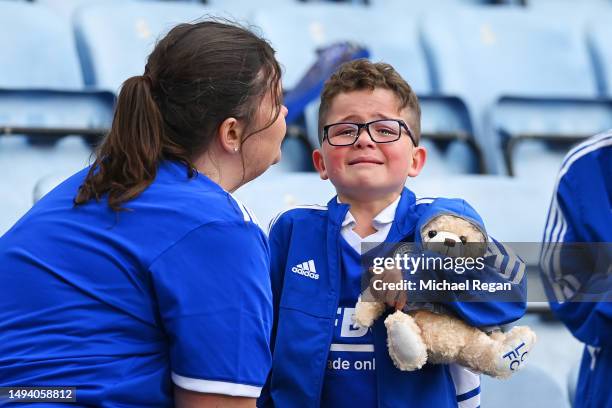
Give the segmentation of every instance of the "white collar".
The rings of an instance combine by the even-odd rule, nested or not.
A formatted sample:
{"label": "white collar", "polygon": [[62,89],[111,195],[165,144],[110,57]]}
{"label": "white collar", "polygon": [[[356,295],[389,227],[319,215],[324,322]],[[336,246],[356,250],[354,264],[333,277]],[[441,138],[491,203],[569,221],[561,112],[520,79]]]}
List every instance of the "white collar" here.
{"label": "white collar", "polygon": [[[379,230],[387,225],[392,223],[394,220],[397,207],[401,198],[401,194],[399,197],[386,207],[378,214],[374,217],[372,221],[373,227]],[[349,209],[341,225],[343,228],[349,225],[357,223]],[[337,202],[341,203],[338,197]]]}

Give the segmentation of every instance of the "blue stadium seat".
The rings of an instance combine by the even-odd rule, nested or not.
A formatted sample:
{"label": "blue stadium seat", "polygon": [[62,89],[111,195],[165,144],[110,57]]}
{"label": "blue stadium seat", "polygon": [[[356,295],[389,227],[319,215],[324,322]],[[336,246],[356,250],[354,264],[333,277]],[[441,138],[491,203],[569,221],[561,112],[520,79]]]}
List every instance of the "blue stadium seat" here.
{"label": "blue stadium seat", "polygon": [[[527,180],[498,176],[465,175],[461,176],[429,177],[421,176],[408,180],[406,185],[419,197],[459,197],[465,199],[478,211],[485,221],[487,230],[501,242],[540,242],[543,234],[545,220],[552,190],[543,189],[540,184]],[[267,223],[279,212],[291,206],[300,204],[326,204],[335,193],[330,181],[322,181],[316,173],[301,173],[279,174],[271,171],[238,190],[236,194],[248,206],[253,209],[262,222]]]}
{"label": "blue stadium seat", "polygon": [[[598,93],[581,27],[551,19],[546,14],[509,6],[505,7],[477,7],[456,9],[453,13],[433,13],[428,15],[423,26],[423,37],[434,72],[434,90],[446,94],[455,94],[464,97],[473,113],[478,140],[484,148],[489,168],[497,172],[503,172],[503,149],[513,137],[536,137],[542,140],[550,136],[564,136],[559,141],[572,141],[599,132],[608,120],[608,105],[595,103]],[[542,149],[537,157],[546,154],[555,158],[553,162],[557,164],[548,166],[548,172],[554,173],[564,153],[570,147],[568,142],[563,149],[556,150]],[[517,173],[530,175],[534,172],[527,160],[523,159],[524,170]],[[548,126],[551,117],[557,117],[557,126]],[[595,124],[589,121],[594,117],[601,118]],[[509,174],[513,160],[506,163]],[[567,106],[578,106],[576,110],[567,110]],[[529,118],[525,116],[526,112],[533,112]]]}
{"label": "blue stadium seat", "polygon": [[612,98],[612,24],[610,24],[612,17],[612,2],[610,2],[610,6],[607,12],[603,12],[593,19],[588,26],[588,37],[599,85],[599,88],[602,95]]}
{"label": "blue stadium seat", "polygon": [[572,366],[568,374],[567,379],[567,386],[568,400],[571,406],[573,407],[576,396],[576,391],[579,374],[580,368],[580,360],[577,360]]}
{"label": "blue stadium seat", "polygon": [[[316,57],[316,49],[340,41],[352,41],[368,48],[372,61],[383,61],[392,64],[422,98],[423,110],[423,132],[430,141],[425,142],[430,149],[432,162],[438,162],[430,169],[440,169],[441,174],[479,172],[478,146],[473,143],[470,118],[465,113],[466,108],[457,98],[441,98],[431,95],[431,79],[425,56],[419,40],[418,16],[407,13],[398,15],[393,8],[367,7],[343,4],[306,4],[258,10],[253,17],[253,23],[262,28],[264,35],[278,52],[278,57],[285,70],[282,84],[289,89],[295,87],[299,79],[314,62]],[[318,103],[306,108],[305,115],[308,137],[312,146],[318,146]],[[452,140],[468,141],[468,150],[463,145],[447,149]],[[374,22],[376,29],[372,29],[368,22]],[[458,137],[459,133],[466,138]]]}
{"label": "blue stadium seat", "polygon": [[86,84],[99,89],[117,92],[121,84],[129,77],[143,74],[147,57],[158,39],[178,23],[191,22],[207,15],[213,10],[200,5],[188,3],[150,2],[136,2],[108,3],[104,2],[83,6],[77,10],[74,20],[77,42]]}
{"label": "blue stadium seat", "polygon": [[[100,2],[100,0],[35,0],[35,3],[42,6],[47,8],[51,11],[60,16],[69,24],[74,14],[77,9],[83,6],[97,2]],[[105,0],[106,2],[113,1],[117,2],[124,1],[134,1],[132,0]]]}
{"label": "blue stadium seat", "polygon": [[[376,61],[381,60],[392,64],[413,86],[417,92],[428,92],[430,88],[429,73],[418,40],[418,28],[415,18],[407,16],[399,21],[397,17],[378,9],[345,4],[317,3],[270,8],[262,8],[253,15],[253,23],[262,29],[264,35],[277,51],[279,60],[286,70],[283,80],[286,88],[291,89],[314,62],[316,58],[315,49],[340,41],[350,41],[366,46],[370,51],[372,60]],[[376,30],[372,29],[370,22],[375,22]],[[395,24],[388,24],[390,17]]]}
{"label": "blue stadium seat", "polygon": [[481,388],[481,407],[508,408],[514,408],[518,407],[527,408],[571,408],[560,385],[556,382],[546,370],[534,365],[527,365],[523,370],[515,374],[511,378],[504,380],[497,380],[486,376],[482,376]]}
{"label": "blue stadium seat", "polygon": [[112,94],[101,92],[85,91],[73,35],[67,22],[44,7],[24,2],[2,2],[0,16],[0,52],[3,56],[4,63],[0,65],[0,135],[19,134],[50,136],[62,136],[70,134],[78,134],[95,136],[103,134],[111,121],[114,98]]}
{"label": "blue stadium seat", "polygon": [[293,4],[299,4],[299,0],[259,0],[255,1],[251,0],[209,0],[205,3],[219,10],[223,15],[240,22],[250,22],[257,10],[281,8],[289,6]]}
{"label": "blue stadium seat", "polygon": [[0,66],[0,87],[15,89],[65,89],[80,90],[84,86],[70,26],[59,17],[44,7],[21,1],[3,1],[0,6],[0,50],[3,62]]}

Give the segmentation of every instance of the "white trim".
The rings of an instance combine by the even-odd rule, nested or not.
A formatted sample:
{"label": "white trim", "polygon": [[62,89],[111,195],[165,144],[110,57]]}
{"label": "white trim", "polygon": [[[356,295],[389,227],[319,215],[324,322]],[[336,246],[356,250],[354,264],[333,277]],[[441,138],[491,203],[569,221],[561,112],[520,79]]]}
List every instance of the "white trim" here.
{"label": "white trim", "polygon": [[449,364],[449,370],[455,389],[455,394],[458,396],[467,393],[481,385],[481,379],[479,374],[474,373],[466,368],[456,363],[451,363],[453,364]]}
{"label": "white trim", "polygon": [[332,343],[330,347],[330,351],[341,352],[374,352],[374,344],[344,344]]}
{"label": "white trim", "polygon": [[436,198],[429,198],[424,197],[422,198],[416,198],[415,204],[428,204],[433,202]]}
{"label": "white trim", "polygon": [[268,232],[270,232],[275,223],[276,223],[281,216],[289,211],[296,209],[311,209],[316,210],[327,211],[327,206],[325,205],[311,204],[313,205],[299,205],[293,206],[282,211],[277,214],[270,222],[268,228]]}
{"label": "white trim", "polygon": [[244,221],[251,221],[250,213],[249,212],[241,201],[236,198],[232,193],[228,193],[234,200],[240,209],[243,215]]}
{"label": "white trim", "polygon": [[[607,132],[593,137],[580,144],[570,151],[563,162],[553,190],[553,194],[547,220],[543,239],[544,243],[540,258],[540,264],[552,287],[556,295],[557,301],[562,302],[575,294],[574,289],[579,291],[579,286],[575,288],[571,288],[567,285],[563,285],[559,282],[564,282],[573,281],[574,285],[579,282],[570,275],[565,277],[562,274],[560,263],[560,253],[556,248],[565,240],[565,236],[567,232],[567,222],[559,206],[557,196],[559,184],[570,168],[577,160],[596,150],[612,145],[612,132]],[[554,273],[554,277],[550,275]]]}
{"label": "white trim", "polygon": [[247,397],[258,398],[261,393],[262,387],[219,381],[215,381],[191,378],[182,376],[172,372],[172,380],[174,384],[184,389],[201,393],[220,394],[225,395]]}
{"label": "white trim", "polygon": [[467,400],[462,401],[458,403],[458,408],[478,408],[480,405],[480,394],[478,394],[473,397]]}

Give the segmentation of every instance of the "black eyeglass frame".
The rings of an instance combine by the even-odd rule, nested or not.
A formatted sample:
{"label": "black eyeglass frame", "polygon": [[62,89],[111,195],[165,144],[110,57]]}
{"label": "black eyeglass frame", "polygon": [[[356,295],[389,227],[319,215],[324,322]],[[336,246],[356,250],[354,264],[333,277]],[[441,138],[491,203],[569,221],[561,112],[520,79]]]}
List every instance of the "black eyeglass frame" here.
{"label": "black eyeglass frame", "polygon": [[[326,139],[330,145],[335,147],[350,146],[354,145],[358,139],[362,129],[365,128],[368,135],[373,142],[378,144],[391,143],[400,139],[402,134],[401,129],[404,128],[413,144],[416,148],[418,146],[413,133],[409,126],[401,119],[379,119],[365,123],[347,122],[339,122],[326,125],[323,128],[323,136],[322,141],[323,143]],[[372,124],[385,121],[393,121],[399,123],[400,131],[397,138],[393,140],[384,141],[382,142],[376,141],[370,132],[369,126]],[[343,125],[353,125],[357,126],[357,133],[352,143],[337,145],[333,144],[328,136],[328,131],[332,126]]]}

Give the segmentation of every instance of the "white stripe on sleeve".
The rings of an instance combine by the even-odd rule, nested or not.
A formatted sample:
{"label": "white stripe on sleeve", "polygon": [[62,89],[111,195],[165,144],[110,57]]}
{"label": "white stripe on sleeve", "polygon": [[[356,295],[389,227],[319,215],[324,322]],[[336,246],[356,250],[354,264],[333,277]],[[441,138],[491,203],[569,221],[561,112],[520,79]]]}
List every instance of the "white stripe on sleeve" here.
{"label": "white stripe on sleeve", "polygon": [[245,397],[258,398],[261,393],[262,387],[226,382],[197,379],[181,376],[173,372],[172,377],[174,384],[184,389],[196,392],[204,393],[217,394]]}

